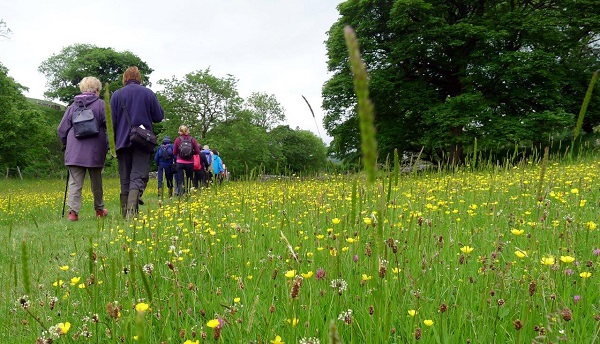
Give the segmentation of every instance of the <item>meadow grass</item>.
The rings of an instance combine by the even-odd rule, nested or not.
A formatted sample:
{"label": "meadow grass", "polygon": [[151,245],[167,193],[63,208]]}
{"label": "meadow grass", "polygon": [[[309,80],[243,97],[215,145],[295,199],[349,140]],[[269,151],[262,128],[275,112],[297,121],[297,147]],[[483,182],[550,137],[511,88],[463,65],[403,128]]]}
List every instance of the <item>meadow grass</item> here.
{"label": "meadow grass", "polygon": [[84,188],[84,202],[78,223],[61,219],[64,181],[3,181],[0,185],[0,223],[3,246],[0,255],[1,320],[0,335],[11,343],[123,343],[199,343],[219,341],[229,343],[499,343],[598,343],[600,313],[598,216],[600,163],[590,159],[568,163],[548,161],[542,166],[534,163],[471,171],[459,170],[400,175],[397,168],[380,174],[375,183],[367,183],[363,175],[329,175],[319,179],[282,178],[278,180],[230,182],[221,187],[203,190],[180,199],[156,200],[156,181],[150,181],[139,216],[128,223],[118,213],[118,179],[105,179],[105,197],[110,214],[106,219],[95,219],[88,180]]}

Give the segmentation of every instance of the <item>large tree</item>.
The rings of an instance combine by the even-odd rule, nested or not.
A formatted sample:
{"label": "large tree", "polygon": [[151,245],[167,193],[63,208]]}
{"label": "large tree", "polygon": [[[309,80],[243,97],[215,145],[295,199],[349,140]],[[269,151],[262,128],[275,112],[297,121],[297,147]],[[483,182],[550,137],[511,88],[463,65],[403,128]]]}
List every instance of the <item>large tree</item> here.
{"label": "large tree", "polygon": [[245,100],[244,107],[252,113],[252,122],[256,125],[270,130],[280,123],[285,121],[285,111],[274,95],[269,95],[266,93],[258,92],[254,92]]}
{"label": "large tree", "polygon": [[75,44],[64,48],[59,53],[53,55],[42,63],[38,69],[47,79],[47,91],[43,94],[50,99],[56,99],[69,104],[75,95],[81,93],[77,85],[85,76],[96,76],[105,86],[107,82],[112,93],[122,86],[122,75],[129,66],[137,66],[143,77],[142,84],[149,85],[149,77],[153,70],[137,56],[129,51],[119,52],[111,48],[103,48],[88,44]]}
{"label": "large tree", "polygon": [[[392,153],[395,148],[402,150],[417,150],[424,145],[429,152],[441,153],[451,161],[460,161],[464,146],[478,140],[478,144],[488,148],[496,148],[516,143],[539,143],[552,134],[575,125],[574,115],[578,110],[593,72],[600,67],[597,41],[600,33],[600,7],[592,0],[489,1],[473,0],[452,1],[440,0],[365,0],[344,2],[338,6],[341,17],[329,30],[327,44],[329,69],[333,74],[323,87],[326,129],[333,138],[332,147],[340,157],[353,157],[360,148],[357,136],[356,103],[342,29],[348,24],[356,30],[363,56],[370,75],[370,92],[375,108],[377,136],[381,157]],[[587,131],[600,122],[600,108],[591,106],[583,126]],[[600,98],[596,93],[592,101],[596,103]]]}
{"label": "large tree", "polygon": [[197,135],[200,139],[204,139],[208,131],[218,123],[231,119],[239,112],[242,102],[237,90],[237,80],[231,75],[221,78],[215,76],[210,73],[210,69],[187,73],[182,80],[173,77],[169,79],[162,79],[157,82],[165,88],[158,93],[167,113],[165,127],[168,132],[176,131],[177,126],[184,124],[189,127],[193,135]]}
{"label": "large tree", "polygon": [[52,147],[56,148],[58,142],[55,131],[57,121],[52,127],[47,117],[25,98],[23,91],[27,90],[8,75],[8,70],[0,63],[0,129],[0,141],[3,147],[0,151],[0,166],[12,169],[18,167],[25,171],[39,176],[48,174],[48,170],[55,161],[50,154]]}
{"label": "large tree", "polygon": [[282,125],[273,129],[269,134],[271,139],[269,143],[279,146],[284,158],[280,163],[280,168],[285,168],[290,171],[296,173],[313,173],[318,172],[324,169],[327,161],[327,148],[321,139],[310,131],[297,128],[295,131],[286,125]]}

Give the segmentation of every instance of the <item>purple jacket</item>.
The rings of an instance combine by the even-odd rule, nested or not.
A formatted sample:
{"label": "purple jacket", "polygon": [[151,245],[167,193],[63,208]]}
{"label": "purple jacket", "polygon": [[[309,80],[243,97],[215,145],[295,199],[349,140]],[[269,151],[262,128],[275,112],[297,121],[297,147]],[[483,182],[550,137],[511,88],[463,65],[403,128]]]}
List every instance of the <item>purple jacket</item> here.
{"label": "purple jacket", "polygon": [[122,88],[114,92],[110,101],[115,142],[115,149],[117,150],[130,146],[129,136],[130,126],[127,120],[123,106],[126,105],[127,112],[129,116],[132,126],[136,126],[143,125],[146,129],[153,130],[152,123],[160,123],[164,118],[164,112],[156,96],[152,90],[141,85],[136,81],[131,80]]}
{"label": "purple jacket", "polygon": [[66,146],[64,157],[64,163],[68,166],[77,166],[95,168],[103,168],[108,150],[107,128],[104,101],[100,99],[93,93],[86,92],[74,97],[74,102],[82,101],[87,107],[92,109],[98,123],[100,130],[97,136],[80,139],[76,138],[72,129],[72,113],[77,106],[73,104],[67,108],[57,129],[57,134],[62,143]]}

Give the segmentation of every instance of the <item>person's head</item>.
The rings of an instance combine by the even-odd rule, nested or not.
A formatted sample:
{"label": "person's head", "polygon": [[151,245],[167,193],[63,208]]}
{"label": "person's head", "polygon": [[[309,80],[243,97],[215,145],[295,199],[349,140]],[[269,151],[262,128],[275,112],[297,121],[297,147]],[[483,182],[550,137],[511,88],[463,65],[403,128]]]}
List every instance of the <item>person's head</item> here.
{"label": "person's head", "polygon": [[89,77],[84,77],[79,84],[80,91],[83,93],[88,92],[95,93],[99,94],[99,93],[102,88],[102,84],[99,79],[95,78],[97,77],[87,76]]}
{"label": "person's head", "polygon": [[137,66],[132,66],[127,68],[123,75],[123,80],[122,78],[123,85],[128,84],[126,83],[133,80],[138,82],[141,83],[141,75],[139,70]]}
{"label": "person's head", "polygon": [[190,134],[189,129],[188,127],[184,125],[180,125],[179,130],[179,134],[182,135],[188,135]]}
{"label": "person's head", "polygon": [[212,152],[214,155],[219,155],[219,152],[215,149],[213,149]]}
{"label": "person's head", "polygon": [[162,141],[164,143],[162,144],[167,144],[171,143],[171,140],[169,136],[165,136]]}
{"label": "person's head", "polygon": [[203,150],[209,150],[209,146],[208,145],[204,145],[203,148]]}

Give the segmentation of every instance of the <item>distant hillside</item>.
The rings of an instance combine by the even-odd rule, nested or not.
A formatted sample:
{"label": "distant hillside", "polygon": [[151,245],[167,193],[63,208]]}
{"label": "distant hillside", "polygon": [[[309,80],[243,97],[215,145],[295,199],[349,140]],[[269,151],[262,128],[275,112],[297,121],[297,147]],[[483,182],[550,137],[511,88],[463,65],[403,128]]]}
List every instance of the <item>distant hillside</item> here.
{"label": "distant hillside", "polygon": [[27,98],[27,100],[35,104],[39,105],[58,110],[63,111],[66,109],[66,106],[56,103],[50,101],[32,98]]}

